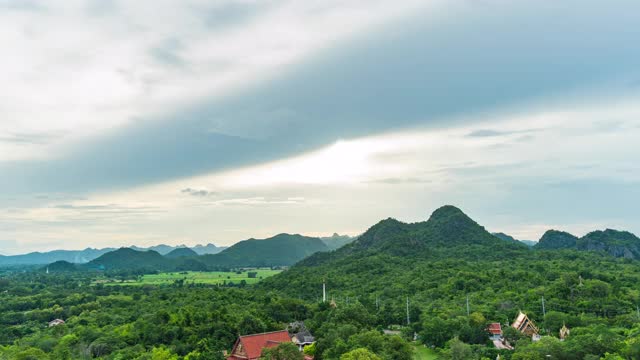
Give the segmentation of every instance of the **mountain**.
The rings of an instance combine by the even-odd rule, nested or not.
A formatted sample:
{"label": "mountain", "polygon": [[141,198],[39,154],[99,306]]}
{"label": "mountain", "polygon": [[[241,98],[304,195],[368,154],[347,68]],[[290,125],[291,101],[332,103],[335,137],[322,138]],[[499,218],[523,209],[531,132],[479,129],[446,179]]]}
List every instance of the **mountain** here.
{"label": "mountain", "polygon": [[67,272],[78,271],[78,269],[76,265],[72,263],[65,261],[57,261],[48,265],[41,270],[46,271],[50,273],[63,272]]}
{"label": "mountain", "polygon": [[533,246],[537,243],[535,241],[527,240],[522,240],[516,239],[509,235],[501,232],[496,232],[498,233],[492,233],[494,236],[502,240],[509,242],[514,242],[519,243],[517,242],[524,244],[528,246]]}
{"label": "mountain", "polygon": [[[385,219],[372,226],[356,240],[334,251],[326,253],[322,252],[314,254],[292,266],[288,271],[262,281],[259,286],[280,290],[303,297],[311,296],[318,293],[318,286],[325,277],[331,286],[347,294],[369,294],[375,291],[385,292],[388,298],[407,295],[396,284],[405,283],[416,288],[434,289],[442,283],[451,286],[461,286],[449,282],[448,276],[461,276],[458,272],[450,273],[460,264],[481,264],[482,268],[489,270],[494,269],[493,262],[530,256],[532,252],[522,243],[515,241],[504,241],[491,234],[456,207],[448,205],[435,210],[426,222],[405,223],[392,218]],[[475,277],[471,272],[465,276],[470,279]],[[498,278],[506,276],[506,273],[494,275]],[[425,282],[428,277],[436,277],[430,282]]]}
{"label": "mountain", "polygon": [[543,235],[535,247],[537,249],[575,249],[578,238],[571,234],[566,232],[555,230],[547,230]]}
{"label": "mountain", "polygon": [[238,267],[289,266],[308,256],[317,252],[329,251],[329,249],[322,240],[318,238],[308,237],[297,234],[293,235],[289,234],[280,234],[273,237],[261,240],[255,239],[244,240],[232,246],[217,254],[201,256],[201,258],[204,263],[210,266]]}
{"label": "mountain", "polygon": [[215,245],[210,243],[206,245],[203,245],[199,244],[191,248],[193,250],[199,255],[212,254],[216,254],[228,248],[226,247],[218,247]]}
{"label": "mountain", "polygon": [[565,232],[554,230],[550,230],[545,233],[535,247],[537,249],[573,249],[583,251],[589,251],[602,252],[617,258],[640,259],[640,238],[629,232],[610,229],[594,231],[580,238]]}
{"label": "mountain", "polygon": [[345,235],[340,235],[336,233],[335,232],[332,236],[328,237],[322,237],[320,238],[330,250],[334,250],[339,248],[355,240],[358,237],[352,237]]}
{"label": "mountain", "polygon": [[48,252],[34,252],[26,254],[9,256],[0,256],[0,265],[30,265],[49,264],[58,261],[66,261],[72,263],[86,263],[108,252],[115,250],[114,248],[95,249],[91,248],[88,248],[83,250],[56,250]]}
{"label": "mountain", "polygon": [[191,257],[198,256],[198,254],[193,250],[189,248],[185,247],[183,248],[177,248],[164,255],[165,257],[170,258]]}
{"label": "mountain", "polygon": [[576,247],[578,250],[597,251],[607,252],[610,256],[632,259],[640,259],[640,239],[630,232],[607,229],[603,231],[594,231],[577,240]]}
{"label": "mountain", "polygon": [[129,248],[130,248],[137,251],[150,251],[148,250],[154,251],[162,255],[165,255],[177,248],[184,248],[187,246],[185,245],[172,246],[163,244],[158,244],[160,245],[156,245],[146,248],[142,247],[138,247],[134,245],[130,246]]}
{"label": "mountain", "polygon": [[170,268],[172,264],[171,264],[170,260],[164,257],[157,252],[152,250],[144,251],[139,251],[129,248],[120,248],[120,249],[107,253],[89,262],[86,266],[90,268],[96,268],[104,270],[142,269],[159,270]]}
{"label": "mountain", "polygon": [[[87,263],[109,252],[116,250],[116,248],[106,248],[100,249],[89,248],[82,250],[57,250],[46,252],[34,252],[20,255],[6,256],[0,255],[0,266],[13,265],[40,265],[49,264],[58,261],[65,261],[78,264]],[[157,252],[162,255],[165,255],[176,249],[182,249],[187,248],[185,245],[173,246],[161,244],[147,248],[135,246],[130,246],[131,250],[142,251],[152,250]],[[206,245],[198,245],[192,248],[198,255],[219,253],[227,247],[217,247],[211,243]]]}

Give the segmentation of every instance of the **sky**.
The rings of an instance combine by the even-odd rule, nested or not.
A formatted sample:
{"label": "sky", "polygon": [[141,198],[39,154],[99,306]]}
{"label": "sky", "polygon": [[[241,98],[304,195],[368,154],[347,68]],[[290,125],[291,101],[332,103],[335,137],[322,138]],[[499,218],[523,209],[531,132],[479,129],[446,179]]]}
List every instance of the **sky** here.
{"label": "sky", "polygon": [[388,216],[407,222],[425,221],[433,210],[445,204],[455,204],[491,232],[502,231],[520,239],[537,240],[547,229],[562,229],[580,236],[597,229],[614,228],[640,233],[640,162],[640,46],[640,3],[634,0],[612,2],[468,0],[373,1],[199,0],[71,0],[66,1],[0,0],[0,166],[0,255],[50,250],[136,245],[213,243],[226,246],[247,238],[264,238],[283,232],[322,236],[334,233],[356,235]]}

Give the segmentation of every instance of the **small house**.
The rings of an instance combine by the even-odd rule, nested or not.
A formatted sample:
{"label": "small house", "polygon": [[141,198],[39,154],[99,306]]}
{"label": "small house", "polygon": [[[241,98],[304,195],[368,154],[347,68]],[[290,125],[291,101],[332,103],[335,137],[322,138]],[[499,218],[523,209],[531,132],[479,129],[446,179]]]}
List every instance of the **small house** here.
{"label": "small house", "polygon": [[491,341],[492,340],[501,340],[503,336],[503,334],[500,323],[491,323],[487,328],[487,332],[489,333]]}
{"label": "small house", "polygon": [[303,331],[297,333],[292,336],[291,341],[298,346],[298,347],[301,352],[304,348],[304,347],[312,344],[316,341],[315,340],[314,336],[307,330],[303,330]]}
{"label": "small house", "polygon": [[291,341],[296,345],[297,345],[300,351],[303,351],[304,347],[312,344],[315,342],[315,338],[311,333],[306,327],[302,321],[297,321],[289,324],[287,329],[291,337]]}

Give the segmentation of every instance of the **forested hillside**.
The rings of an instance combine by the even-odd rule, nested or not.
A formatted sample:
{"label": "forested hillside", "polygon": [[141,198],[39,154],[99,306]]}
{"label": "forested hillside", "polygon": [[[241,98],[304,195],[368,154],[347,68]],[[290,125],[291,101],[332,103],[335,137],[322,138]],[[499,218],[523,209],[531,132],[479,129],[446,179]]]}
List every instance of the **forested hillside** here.
{"label": "forested hillside", "polygon": [[308,256],[317,252],[330,250],[319,238],[308,237],[296,234],[280,234],[273,237],[261,240],[257,239],[251,239],[239,242],[218,254],[202,256],[201,261],[206,264],[212,266],[243,267],[251,267],[292,265]]}
{"label": "forested hillside", "polygon": [[[640,353],[640,287],[640,263],[632,258],[616,257],[605,251],[551,246],[547,249],[531,248],[516,241],[506,241],[491,234],[456,207],[446,206],[435,211],[427,221],[408,224],[390,218],[377,223],[356,240],[334,251],[316,252],[285,271],[251,286],[244,283],[221,285],[192,284],[180,279],[167,286],[127,286],[94,282],[94,272],[69,272],[70,263],[51,264],[65,272],[45,274],[41,267],[35,272],[6,271],[0,279],[0,359],[222,359],[222,351],[230,349],[237,335],[284,329],[291,321],[304,321],[317,340],[314,350],[316,360],[340,360],[345,353],[373,353],[385,360],[412,360],[410,341],[433,348],[442,359],[471,359],[544,360],[551,358],[573,360],[594,359],[637,360]],[[508,327],[521,310],[539,326],[542,339],[536,343]],[[505,338],[516,350],[499,350],[488,340],[487,325],[496,322],[502,324]],[[295,235],[280,235],[271,240],[287,246],[298,241],[308,250],[319,240]],[[630,235],[610,232],[587,236],[594,241],[613,243],[607,239],[614,234],[619,244],[629,246],[634,240]],[[269,243],[264,240],[248,242],[231,251],[233,261],[245,256],[254,256],[244,246]],[[175,261],[154,252],[142,254],[153,261]],[[559,329],[566,325],[571,331],[565,342],[559,340]],[[381,329],[399,329],[401,336],[382,335]],[[48,328],[47,322],[57,318],[65,320],[66,324]],[[130,267],[132,260],[120,257],[115,261]],[[322,282],[327,288],[327,302],[322,302]],[[266,259],[277,251],[260,248]],[[119,256],[135,250],[124,249]],[[120,274],[122,280],[134,275]],[[561,241],[571,238],[561,233]]]}
{"label": "forested hillside", "polygon": [[[314,301],[321,297],[321,283],[325,278],[330,298],[337,300],[338,306],[353,302],[362,303],[377,314],[380,327],[407,323],[406,300],[409,299],[409,333],[418,333],[422,341],[430,346],[445,347],[450,339],[456,338],[468,344],[477,344],[473,352],[495,358],[497,351],[484,346],[487,339],[484,329],[488,322],[510,323],[520,309],[540,324],[545,333],[557,337],[541,343],[530,344],[530,340],[521,340],[513,359],[544,359],[530,354],[548,351],[563,359],[584,359],[588,354],[602,356],[607,352],[633,353],[640,334],[640,317],[636,310],[640,299],[640,265],[637,261],[617,259],[604,252],[585,252],[574,250],[532,250],[522,245],[497,239],[455,207],[443,207],[435,212],[427,222],[407,224],[391,219],[384,220],[372,227],[353,243],[331,253],[315,254],[278,276],[265,280],[259,286]],[[564,323],[573,329],[571,338],[562,344],[557,339],[558,331]],[[505,352],[502,358],[508,358],[513,354]],[[467,297],[471,316],[467,316]],[[542,316],[544,297],[546,316]]]}

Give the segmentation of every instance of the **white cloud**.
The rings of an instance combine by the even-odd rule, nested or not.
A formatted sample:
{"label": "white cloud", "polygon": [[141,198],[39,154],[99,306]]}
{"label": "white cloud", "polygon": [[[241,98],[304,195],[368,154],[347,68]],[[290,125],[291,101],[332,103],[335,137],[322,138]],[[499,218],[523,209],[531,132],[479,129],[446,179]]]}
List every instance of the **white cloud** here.
{"label": "white cloud", "polygon": [[[0,6],[0,42],[4,49],[0,81],[3,85],[0,89],[0,134],[65,132],[69,135],[47,144],[30,144],[0,141],[0,160],[15,160],[52,154],[51,146],[110,129],[131,121],[167,113],[207,98],[216,98],[248,84],[272,76],[283,68],[362,30],[390,20],[422,4],[418,1],[401,2],[377,1],[329,2],[325,1],[217,2],[217,6],[207,1],[137,1],[115,2],[110,6],[80,0],[60,2],[34,2],[32,7]],[[224,11],[227,6],[246,6],[246,14]],[[225,26],[212,26],[211,21],[223,21]],[[217,19],[211,15],[221,11]]]}

